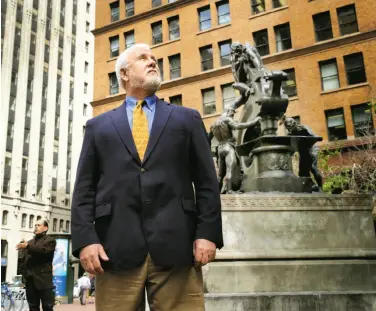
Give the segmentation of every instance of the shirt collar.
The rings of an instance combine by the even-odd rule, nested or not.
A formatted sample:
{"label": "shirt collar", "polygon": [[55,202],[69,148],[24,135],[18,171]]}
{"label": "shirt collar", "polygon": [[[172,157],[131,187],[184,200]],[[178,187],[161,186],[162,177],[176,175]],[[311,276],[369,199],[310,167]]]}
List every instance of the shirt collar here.
{"label": "shirt collar", "polygon": [[[154,111],[157,100],[157,96],[155,94],[147,97],[143,99],[146,101],[146,106],[149,110]],[[126,96],[126,106],[132,110],[134,109],[136,105],[138,100],[135,98],[131,96]]]}

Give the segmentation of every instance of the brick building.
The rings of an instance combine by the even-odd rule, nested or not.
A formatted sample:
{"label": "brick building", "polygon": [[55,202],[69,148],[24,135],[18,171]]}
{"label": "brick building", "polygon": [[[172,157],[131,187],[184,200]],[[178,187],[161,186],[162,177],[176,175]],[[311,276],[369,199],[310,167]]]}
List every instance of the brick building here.
{"label": "brick building", "polygon": [[334,0],[330,1],[308,0],[225,0],[221,1],[207,0],[155,0],[143,1],[119,0],[115,1],[98,1],[96,14],[95,47],[94,100],[92,104],[96,115],[120,105],[124,98],[123,90],[119,90],[114,70],[117,55],[134,43],[148,43],[157,57],[164,81],[158,93],[159,97],[173,103],[197,109],[201,114],[207,128],[226,106],[233,101],[235,94],[230,85],[233,81],[229,55],[231,42],[248,42],[256,46],[268,68],[283,70],[288,73],[289,79],[283,86],[290,99],[287,115],[301,119],[302,123],[310,126],[317,135],[323,136],[325,142],[338,140],[351,145],[365,132],[374,133],[375,117],[367,104],[376,94],[376,21],[373,16],[376,9],[376,0]]}

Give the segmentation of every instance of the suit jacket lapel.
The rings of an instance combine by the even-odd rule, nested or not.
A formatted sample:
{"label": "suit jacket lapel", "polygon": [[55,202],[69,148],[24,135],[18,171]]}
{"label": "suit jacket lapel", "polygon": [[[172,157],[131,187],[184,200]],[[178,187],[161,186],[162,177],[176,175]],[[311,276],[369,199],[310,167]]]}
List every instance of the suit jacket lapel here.
{"label": "suit jacket lapel", "polygon": [[145,162],[150,155],[154,148],[158,140],[164,129],[172,110],[172,108],[171,104],[165,102],[159,99],[158,99],[156,103],[154,121],[153,120],[152,128],[149,139],[145,155],[144,156],[143,162]]}
{"label": "suit jacket lapel", "polygon": [[128,120],[126,106],[125,102],[121,106],[113,111],[112,112],[110,116],[115,127],[121,139],[126,147],[140,165],[141,161],[136,148],[131,130]]}

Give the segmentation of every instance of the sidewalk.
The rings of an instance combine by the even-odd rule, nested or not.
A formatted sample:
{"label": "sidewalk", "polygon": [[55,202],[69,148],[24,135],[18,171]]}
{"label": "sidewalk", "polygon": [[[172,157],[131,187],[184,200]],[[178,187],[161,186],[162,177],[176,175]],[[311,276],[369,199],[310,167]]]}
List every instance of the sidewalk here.
{"label": "sidewalk", "polygon": [[80,303],[78,299],[75,299],[73,304],[61,304],[54,307],[54,311],[80,311],[78,310],[85,311],[95,311],[95,304],[87,304],[84,306],[80,305]]}

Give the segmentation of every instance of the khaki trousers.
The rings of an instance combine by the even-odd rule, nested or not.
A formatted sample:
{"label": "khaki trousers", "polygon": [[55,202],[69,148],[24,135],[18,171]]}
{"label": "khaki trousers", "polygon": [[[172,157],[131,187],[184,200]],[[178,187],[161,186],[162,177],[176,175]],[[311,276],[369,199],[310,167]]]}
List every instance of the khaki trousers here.
{"label": "khaki trousers", "polygon": [[141,311],[145,310],[145,289],[146,289],[149,305],[151,311],[204,311],[203,280],[201,267],[184,267],[166,268],[155,265],[149,254],[145,262],[138,268],[116,272],[108,271],[101,275],[96,277],[96,311]]}

